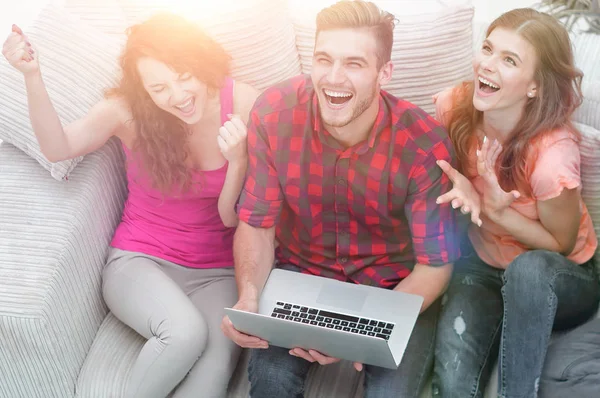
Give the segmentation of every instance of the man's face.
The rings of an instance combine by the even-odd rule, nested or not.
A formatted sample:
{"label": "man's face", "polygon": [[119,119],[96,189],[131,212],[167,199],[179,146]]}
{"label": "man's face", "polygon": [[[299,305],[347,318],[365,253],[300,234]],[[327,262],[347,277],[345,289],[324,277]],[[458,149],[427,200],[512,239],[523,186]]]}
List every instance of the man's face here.
{"label": "man's face", "polygon": [[378,67],[378,60],[376,55],[377,45],[375,36],[369,29],[341,29],[320,31],[315,44],[311,76],[313,84],[317,94],[321,117],[325,125],[333,127],[342,127],[346,126],[356,119],[377,100],[380,87],[387,74],[381,71],[388,69],[391,76],[391,63],[387,63],[382,68]]}

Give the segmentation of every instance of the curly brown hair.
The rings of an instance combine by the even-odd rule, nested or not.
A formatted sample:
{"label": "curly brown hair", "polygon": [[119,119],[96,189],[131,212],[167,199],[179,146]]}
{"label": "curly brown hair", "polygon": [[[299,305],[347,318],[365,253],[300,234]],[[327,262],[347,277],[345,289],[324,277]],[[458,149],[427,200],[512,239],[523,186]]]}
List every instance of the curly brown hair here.
{"label": "curly brown hair", "polygon": [[137,66],[139,58],[149,57],[166,64],[179,73],[190,73],[207,85],[210,94],[217,93],[224,83],[225,77],[229,75],[231,58],[221,45],[205,33],[199,25],[180,16],[162,11],[141,23],[132,26],[127,29],[127,40],[120,59],[122,74],[119,84],[107,91],[107,96],[118,96],[124,98],[131,110],[136,136],[133,149],[140,157],[144,169],[151,179],[154,187],[164,193],[176,188],[185,191],[191,187],[191,171],[186,164],[189,153],[187,146],[189,127],[177,117],[159,108],[150,97],[143,85]]}
{"label": "curly brown hair", "polygon": [[[532,44],[537,53],[538,60],[534,77],[537,84],[537,97],[528,99],[521,119],[504,144],[496,169],[500,185],[507,191],[516,189],[527,196],[531,196],[531,188],[527,180],[528,171],[526,170],[530,148],[535,148],[532,144],[558,128],[566,128],[580,139],[580,134],[573,125],[570,116],[582,102],[581,82],[584,74],[575,66],[572,46],[566,29],[555,19],[547,14],[528,8],[510,10],[493,21],[487,30],[486,38],[496,28],[510,29]],[[449,133],[456,150],[460,168],[463,172],[467,168],[469,152],[477,142],[473,133],[482,119],[482,113],[473,107],[474,83],[470,81],[462,84],[455,93],[448,128]]]}

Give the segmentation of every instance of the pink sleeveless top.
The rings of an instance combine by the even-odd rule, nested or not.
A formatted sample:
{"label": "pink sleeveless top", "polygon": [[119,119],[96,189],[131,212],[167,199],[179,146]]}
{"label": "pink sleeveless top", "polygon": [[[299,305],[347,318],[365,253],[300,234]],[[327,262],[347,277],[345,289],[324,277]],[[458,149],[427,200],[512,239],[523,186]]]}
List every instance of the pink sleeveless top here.
{"label": "pink sleeveless top", "polygon": [[[145,173],[141,173],[139,162],[131,151],[123,145],[127,161],[127,177],[129,194],[125,204],[121,222],[116,231],[110,246],[120,249],[148,254],[186,267],[200,268],[233,267],[233,240],[234,228],[225,227],[221,220],[218,210],[218,199],[224,183],[227,170],[227,163],[219,169],[204,171],[193,171],[193,182],[192,189],[177,196],[163,195],[152,187]],[[227,115],[233,113],[233,81],[228,78],[220,93],[222,123],[228,120]]]}

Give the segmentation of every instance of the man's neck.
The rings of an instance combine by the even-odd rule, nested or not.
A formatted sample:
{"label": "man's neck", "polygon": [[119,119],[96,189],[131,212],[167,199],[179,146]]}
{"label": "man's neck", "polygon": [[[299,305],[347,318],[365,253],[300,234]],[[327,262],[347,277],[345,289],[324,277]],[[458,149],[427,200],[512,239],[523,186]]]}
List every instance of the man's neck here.
{"label": "man's neck", "polygon": [[324,126],[331,135],[342,145],[347,148],[351,147],[367,139],[377,118],[379,110],[379,96],[376,97],[372,104],[357,118],[345,126],[341,127]]}

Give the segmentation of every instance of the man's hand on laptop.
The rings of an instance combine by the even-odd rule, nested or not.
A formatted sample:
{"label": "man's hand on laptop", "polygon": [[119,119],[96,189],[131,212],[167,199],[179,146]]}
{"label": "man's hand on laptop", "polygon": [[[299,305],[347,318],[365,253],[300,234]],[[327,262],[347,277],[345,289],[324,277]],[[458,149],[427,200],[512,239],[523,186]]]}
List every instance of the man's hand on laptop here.
{"label": "man's hand on laptop", "polygon": [[[340,359],[326,356],[314,350],[306,350],[299,348],[294,348],[289,351],[290,355],[302,358],[310,362],[317,362],[321,365],[327,365],[335,363],[340,361]],[[358,362],[354,362],[353,365],[355,369],[359,372],[363,370],[363,364]]]}
{"label": "man's hand on laptop", "polygon": [[[254,348],[265,349],[269,347],[268,342],[255,336],[251,336],[240,332],[235,328],[228,316],[224,316],[221,326],[223,333],[238,345],[245,348]],[[239,300],[232,308],[238,310],[257,313],[258,308],[258,304],[256,300]]]}

